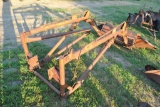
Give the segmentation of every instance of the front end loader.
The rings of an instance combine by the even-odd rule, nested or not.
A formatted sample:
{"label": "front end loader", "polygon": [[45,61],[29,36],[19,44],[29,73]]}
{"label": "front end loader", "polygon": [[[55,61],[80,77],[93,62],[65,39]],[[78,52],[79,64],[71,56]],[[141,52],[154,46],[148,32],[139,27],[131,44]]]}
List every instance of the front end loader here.
{"label": "front end loader", "polygon": [[[88,76],[89,73],[101,57],[115,42],[117,43],[119,42],[128,48],[144,48],[155,49],[155,46],[146,41],[138,34],[133,33],[127,30],[128,27],[126,22],[125,21],[120,24],[116,26],[112,26],[108,24],[102,24],[98,26],[97,26],[95,20],[90,17],[91,15],[89,11],[85,11],[84,13],[80,14],[76,14],[59,21],[46,24],[34,29],[30,30],[31,31],[22,32],[20,35],[22,44],[30,72],[34,73],[37,76],[44,82],[54,91],[59,95],[62,97],[68,96],[81,86],[84,81]],[[101,50],[93,61],[81,75],[74,84],[71,85],[67,84],[66,79],[67,74],[66,73],[66,64],[67,64],[74,60],[78,60],[82,55],[91,50],[101,45],[103,44],[103,47],[101,47]],[[51,38],[60,38],[59,40],[47,54],[41,59],[39,59],[38,55],[32,55],[28,47],[28,44],[32,42],[36,42],[38,41],[50,39]],[[90,28],[77,30],[76,29],[79,23],[82,23],[80,22],[84,22],[89,24],[97,33],[97,38],[91,42],[77,50],[76,51],[72,49],[73,46],[81,40],[87,36],[89,36],[91,30]],[[61,27],[66,25],[70,25],[70,27],[67,32],[38,36],[33,36],[34,34],[56,28]],[[59,46],[64,42],[66,38],[70,38],[69,37],[74,34],[80,34],[82,35],[67,45],[56,51]],[[40,68],[46,69],[46,70],[48,74],[48,78],[49,80],[53,80],[57,83],[59,87],[57,89],[56,85],[51,83],[38,72],[38,69],[42,69]],[[50,61],[55,58],[58,64],[57,66],[53,66],[50,68],[44,68],[44,64],[46,64],[50,62]]]}

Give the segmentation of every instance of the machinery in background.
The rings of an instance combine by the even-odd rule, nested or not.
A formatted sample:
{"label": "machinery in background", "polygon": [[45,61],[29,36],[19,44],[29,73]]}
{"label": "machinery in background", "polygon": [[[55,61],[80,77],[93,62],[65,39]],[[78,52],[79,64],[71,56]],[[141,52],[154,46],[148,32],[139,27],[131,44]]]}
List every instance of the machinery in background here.
{"label": "machinery in background", "polygon": [[156,41],[156,34],[160,29],[160,9],[159,12],[154,12],[152,9],[152,8],[147,11],[144,10],[145,5],[138,13],[133,13],[135,14],[129,13],[128,19],[127,17],[127,21],[128,25],[139,25],[141,27],[146,29],[154,38]]}

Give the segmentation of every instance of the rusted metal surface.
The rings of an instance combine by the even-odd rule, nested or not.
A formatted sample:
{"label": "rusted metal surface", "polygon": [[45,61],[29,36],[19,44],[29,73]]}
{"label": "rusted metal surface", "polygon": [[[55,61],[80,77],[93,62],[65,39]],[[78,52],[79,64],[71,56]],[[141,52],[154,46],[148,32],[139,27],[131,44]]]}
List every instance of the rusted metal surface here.
{"label": "rusted metal surface", "polygon": [[60,78],[59,73],[56,67],[51,67],[53,68],[48,69],[48,79],[50,80],[54,79],[55,81],[59,83],[60,82]]}
{"label": "rusted metal surface", "polygon": [[84,30],[70,31],[62,33],[55,34],[45,35],[38,37],[31,38],[27,38],[27,43],[32,42],[34,42],[47,39],[53,38],[60,37],[72,34],[81,33],[86,32],[91,30],[89,29],[84,29]]}
{"label": "rusted metal surface", "polygon": [[29,68],[31,71],[35,69],[36,68],[40,68],[38,58],[37,54],[36,56],[34,56],[28,59],[28,64],[30,65]]}
{"label": "rusted metal surface", "polygon": [[[130,34],[127,29],[127,24],[126,22],[122,22],[122,23],[115,27],[109,24],[102,25],[97,27],[95,22],[94,19],[90,19],[90,13],[91,12],[87,11],[83,13],[85,14],[79,15],[73,15],[60,21],[47,24],[37,28],[30,30],[31,31],[21,33],[21,38],[22,44],[26,58],[27,62],[28,62],[29,70],[32,72],[48,85],[53,90],[62,97],[70,95],[72,93],[82,85],[83,81],[87,78],[88,74],[104,53],[117,39],[117,37],[121,38],[123,43],[127,46],[126,47],[132,46],[137,47],[144,47],[148,48],[148,42],[146,46],[144,46],[144,43],[140,43],[142,42],[137,40],[139,40],[138,36],[137,36],[130,40],[131,36],[128,36],[132,34]],[[65,66],[73,60],[78,59],[84,54],[89,51],[97,47],[102,44],[104,44],[104,46],[95,59],[90,65],[82,74],[76,82],[71,86],[69,86],[66,82],[66,70]],[[38,58],[38,55],[33,56],[29,50],[27,44],[29,43],[52,38],[56,38],[59,37],[60,39],[46,55],[41,59]],[[78,50],[76,51],[72,50],[72,46],[73,46],[78,42],[90,34],[90,29],[75,30],[78,24],[78,23],[82,22],[83,21],[90,24],[93,29],[97,32],[97,38],[93,41],[84,46]],[[54,87],[52,83],[48,82],[44,77],[39,74],[37,69],[42,69],[43,65],[51,61],[53,58],[57,58],[58,66],[54,66],[48,69],[48,78],[50,81],[55,80],[56,82],[59,86],[59,88]],[[31,36],[34,34],[54,28],[66,25],[71,23],[71,27],[70,27],[67,32],[35,37]],[[81,36],[67,45],[65,46],[57,52],[54,51],[61,45],[63,41],[71,35],[74,34],[78,34],[79,32]],[[65,51],[69,51],[65,53],[64,54]],[[151,48],[152,50],[152,45]]]}
{"label": "rusted metal surface", "polygon": [[138,48],[145,48],[152,49],[156,49],[156,46],[155,46],[147,41],[148,40],[143,39],[140,35],[136,35],[136,38],[134,42],[133,43],[133,47]]}
{"label": "rusted metal surface", "polygon": [[[115,43],[125,46],[125,47],[130,49],[135,48],[145,48],[152,49],[156,49],[156,46],[155,46],[147,41],[148,40],[143,39],[140,34],[137,34],[133,32],[128,30],[124,30],[126,34],[125,37],[122,33],[122,35],[120,34],[118,35],[115,41]],[[101,25],[98,27],[102,29],[100,30],[104,33],[108,32],[109,31],[114,28],[114,25],[107,23],[102,25]]]}
{"label": "rusted metal surface", "polygon": [[145,68],[146,72],[145,73],[148,77],[160,84],[160,70],[158,70],[154,67],[150,65],[146,65]]}

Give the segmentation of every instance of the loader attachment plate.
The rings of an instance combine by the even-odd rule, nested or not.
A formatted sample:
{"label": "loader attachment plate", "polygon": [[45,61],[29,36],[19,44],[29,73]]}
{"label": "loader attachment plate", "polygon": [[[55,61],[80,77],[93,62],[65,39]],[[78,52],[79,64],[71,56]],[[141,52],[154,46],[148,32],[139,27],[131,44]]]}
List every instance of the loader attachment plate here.
{"label": "loader attachment plate", "polygon": [[160,70],[158,70],[154,67],[150,65],[146,65],[145,67],[146,71],[145,74],[150,78],[159,84],[160,84]]}
{"label": "loader attachment plate", "polygon": [[48,77],[50,81],[52,78],[57,82],[59,83],[60,80],[59,73],[56,67],[51,67],[53,68],[48,69]]}

